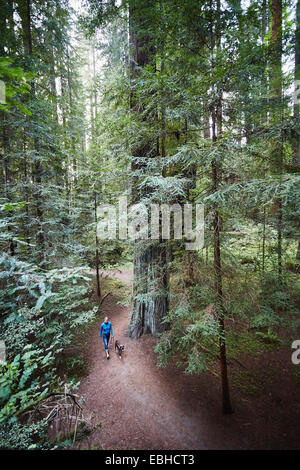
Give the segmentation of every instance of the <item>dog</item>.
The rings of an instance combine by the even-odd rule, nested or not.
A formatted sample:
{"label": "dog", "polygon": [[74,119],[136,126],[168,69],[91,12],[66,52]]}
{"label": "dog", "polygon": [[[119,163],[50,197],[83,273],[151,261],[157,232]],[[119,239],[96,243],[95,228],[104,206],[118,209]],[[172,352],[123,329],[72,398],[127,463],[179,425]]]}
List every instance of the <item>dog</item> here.
{"label": "dog", "polygon": [[118,340],[116,340],[115,343],[115,352],[118,352],[120,360],[122,356],[122,352],[123,353],[125,348],[123,344],[122,346]]}

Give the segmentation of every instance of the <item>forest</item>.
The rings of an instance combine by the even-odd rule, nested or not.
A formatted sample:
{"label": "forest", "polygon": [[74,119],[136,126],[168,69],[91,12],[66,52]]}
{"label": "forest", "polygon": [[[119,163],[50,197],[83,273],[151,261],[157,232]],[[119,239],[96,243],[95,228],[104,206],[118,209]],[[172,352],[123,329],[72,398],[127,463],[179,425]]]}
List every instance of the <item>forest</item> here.
{"label": "forest", "polygon": [[[300,404],[300,0],[0,0],[0,449],[24,450],[299,449]],[[110,334],[101,333],[111,324]]]}

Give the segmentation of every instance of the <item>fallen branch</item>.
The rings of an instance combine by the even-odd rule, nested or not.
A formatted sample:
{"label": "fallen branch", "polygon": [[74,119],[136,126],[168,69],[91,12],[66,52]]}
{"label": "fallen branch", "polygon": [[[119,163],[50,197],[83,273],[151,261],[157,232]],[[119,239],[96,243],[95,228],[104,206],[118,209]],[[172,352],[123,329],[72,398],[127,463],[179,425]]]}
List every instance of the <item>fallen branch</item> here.
{"label": "fallen branch", "polygon": [[21,415],[26,412],[32,410],[38,405],[42,402],[54,396],[60,396],[64,397],[67,396],[71,398],[78,407],[82,410],[82,408],[78,402],[76,400],[76,395],[70,394],[72,393],[68,393],[60,392],[62,393],[56,392],[47,395],[39,398],[35,401],[21,410],[18,410],[15,414],[16,416]]}
{"label": "fallen branch", "polygon": [[110,292],[104,295],[104,296],[100,298],[99,303],[99,308],[101,306],[103,302],[106,298],[107,297],[112,293]]}

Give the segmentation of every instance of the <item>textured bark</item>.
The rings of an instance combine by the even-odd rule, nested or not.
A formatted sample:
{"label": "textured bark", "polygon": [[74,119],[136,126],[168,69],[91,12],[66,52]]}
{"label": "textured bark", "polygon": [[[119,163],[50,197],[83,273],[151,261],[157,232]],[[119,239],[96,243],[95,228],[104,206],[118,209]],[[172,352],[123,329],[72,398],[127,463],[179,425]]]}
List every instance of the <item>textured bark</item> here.
{"label": "textured bark", "polygon": [[[282,110],[282,29],[282,0],[272,0],[271,4],[272,22],[272,29],[271,50],[272,54],[271,61],[272,66],[271,87],[271,95],[274,108],[272,111],[272,123],[277,124],[283,119]],[[278,279],[281,284],[282,281],[282,220],[283,216],[282,211],[282,201],[278,197],[277,204],[278,209],[277,214],[277,246],[278,268]],[[277,174],[281,175],[283,170],[283,144],[281,138],[279,142],[275,142],[274,149],[274,160],[275,170]]]}
{"label": "textured bark", "polygon": [[[155,336],[166,329],[167,325],[161,322],[168,310],[168,298],[167,249],[166,244],[141,240],[134,243],[134,299],[133,311],[129,329],[129,335],[137,340],[142,334],[149,333]],[[139,69],[149,64],[154,64],[155,54],[151,33],[151,15],[147,15],[156,3],[152,0],[148,0],[141,5],[138,1],[131,0],[129,11],[129,36],[131,52],[130,63],[130,76],[132,85],[138,76]],[[132,156],[154,158],[156,147],[151,140],[145,140],[132,147]],[[130,98],[130,107],[133,112],[140,113],[144,111],[143,103],[137,101],[132,87]],[[134,176],[132,190],[132,202],[136,203],[144,194],[137,189],[137,180]],[[132,163],[132,172],[139,170],[147,171],[143,165]],[[161,148],[164,153],[164,137]]]}
{"label": "textured bark", "polygon": [[135,250],[134,267],[134,290],[136,294],[143,296],[143,300],[135,299],[133,307],[133,312],[130,327],[130,336],[136,339],[143,334],[149,333],[154,336],[156,336],[164,331],[168,328],[167,324],[162,322],[163,317],[168,313],[168,299],[167,288],[168,284],[167,263],[167,247],[158,243],[156,245],[150,242],[147,246],[136,244]]}
{"label": "textured bark", "polygon": [[95,259],[96,269],[97,289],[97,295],[100,299],[101,297],[101,287],[100,282],[99,263],[100,265],[99,258],[99,246],[97,232],[97,194],[95,191],[94,196],[94,208],[95,224],[96,228],[95,229],[95,236],[96,246]]}

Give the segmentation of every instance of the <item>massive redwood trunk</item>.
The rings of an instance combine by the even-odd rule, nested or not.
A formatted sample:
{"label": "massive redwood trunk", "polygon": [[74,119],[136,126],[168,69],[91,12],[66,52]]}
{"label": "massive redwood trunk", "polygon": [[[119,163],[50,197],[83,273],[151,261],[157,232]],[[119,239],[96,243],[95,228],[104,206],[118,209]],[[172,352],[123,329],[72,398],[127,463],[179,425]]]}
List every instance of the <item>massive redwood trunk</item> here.
{"label": "massive redwood trunk", "polygon": [[[142,241],[135,241],[134,252],[134,298],[133,311],[129,329],[129,335],[137,340],[142,334],[149,333],[155,336],[166,329],[166,324],[161,322],[168,310],[168,286],[167,263],[167,249],[165,243],[148,240]],[[130,74],[132,89],[130,102],[131,112],[141,114],[145,111],[143,102],[137,100],[134,90],[135,82],[139,75],[141,68],[154,63],[155,53],[151,23],[155,6],[155,0],[147,0],[142,3],[136,0],[131,0],[129,12],[130,56]],[[136,157],[151,158],[155,157],[156,143],[146,136],[132,148],[132,155]],[[139,179],[134,175],[132,189],[132,202],[137,203],[146,193],[138,189]],[[139,163],[132,163],[132,171],[142,170],[142,177],[147,174],[147,166]],[[147,121],[147,115],[142,118]]]}
{"label": "massive redwood trunk", "polygon": [[130,336],[134,338],[138,338],[143,334],[149,333],[156,336],[167,328],[166,324],[162,322],[163,317],[167,314],[168,308],[168,295],[167,290],[168,284],[166,264],[167,262],[167,253],[166,246],[158,241],[157,245],[152,242],[141,245],[137,243],[135,248],[134,265],[134,292],[137,297],[134,301],[133,310],[130,327]]}

